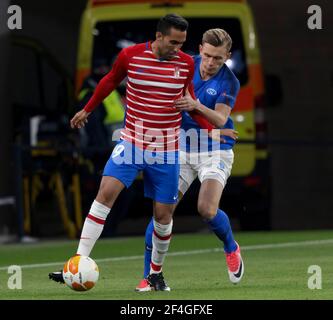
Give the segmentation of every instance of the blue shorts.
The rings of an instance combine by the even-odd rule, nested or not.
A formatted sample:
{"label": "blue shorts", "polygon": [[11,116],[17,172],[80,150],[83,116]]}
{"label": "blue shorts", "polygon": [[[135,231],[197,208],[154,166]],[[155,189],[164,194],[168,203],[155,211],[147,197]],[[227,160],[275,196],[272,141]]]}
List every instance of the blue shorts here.
{"label": "blue shorts", "polygon": [[[132,143],[126,141],[122,141],[117,144],[104,168],[103,176],[111,176],[119,180],[128,188],[133,182],[140,171],[143,171],[144,183],[144,196],[150,198],[158,202],[168,204],[173,204],[177,202],[178,198],[178,184],[180,169],[178,158],[178,151],[172,152],[155,152],[143,150],[134,146]],[[169,161],[166,162],[167,153]]]}

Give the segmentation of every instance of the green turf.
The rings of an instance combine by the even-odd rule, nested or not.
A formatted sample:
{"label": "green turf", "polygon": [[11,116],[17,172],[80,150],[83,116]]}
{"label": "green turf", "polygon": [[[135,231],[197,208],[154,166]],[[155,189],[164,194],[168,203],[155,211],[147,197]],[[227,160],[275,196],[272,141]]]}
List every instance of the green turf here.
{"label": "green turf", "polygon": [[[154,300],[159,299],[217,299],[221,300],[236,299],[333,299],[333,242],[272,248],[254,248],[255,245],[288,243],[318,240],[333,239],[333,231],[308,231],[304,232],[269,232],[237,233],[235,237],[244,249],[242,253],[245,265],[245,274],[241,283],[235,286],[229,282],[223,252],[211,252],[171,255],[167,257],[164,267],[165,276],[172,289],[171,293],[163,292],[135,293],[134,289],[142,274],[143,260],[138,258],[115,261],[98,261],[100,272],[100,278],[95,288],[87,292],[76,292],[63,285],[52,282],[47,278],[48,272],[60,269],[63,262],[75,252],[77,241],[47,242],[25,245],[4,245],[0,247],[0,299],[140,299]],[[99,240],[91,256],[95,259],[118,257],[137,256],[143,254],[143,238],[135,237],[131,238]],[[182,251],[219,248],[219,241],[211,234],[187,234],[185,235],[174,235],[170,249],[171,254]],[[28,268],[22,268],[22,290],[8,290],[7,283],[11,275],[7,273],[7,266],[50,263],[61,262],[57,265]],[[322,289],[310,290],[308,286],[308,280],[311,275],[307,272],[310,265],[320,265],[322,273]]]}

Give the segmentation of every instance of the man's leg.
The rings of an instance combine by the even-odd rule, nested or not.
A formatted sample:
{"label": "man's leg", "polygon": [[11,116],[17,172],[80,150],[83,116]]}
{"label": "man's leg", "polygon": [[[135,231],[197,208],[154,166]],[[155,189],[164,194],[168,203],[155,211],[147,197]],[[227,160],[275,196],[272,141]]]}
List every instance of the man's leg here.
{"label": "man's leg", "polygon": [[171,238],[173,221],[172,220],[172,216],[175,206],[176,205],[170,204],[165,204],[155,201],[154,202],[154,210],[153,225],[154,227],[152,237],[152,253],[151,258],[150,271],[147,279],[151,287],[152,287],[156,290],[166,291],[170,291],[170,289],[165,282],[162,272],[162,268],[169,246]]}
{"label": "man's leg", "polygon": [[[225,212],[218,208],[223,189],[222,185],[217,180],[209,179],[208,180],[204,180],[200,190],[198,202],[198,211],[205,220],[211,229],[224,244],[224,248],[225,252],[229,253],[233,252],[237,249],[237,245],[234,239],[229,219]],[[152,250],[152,241],[154,226],[153,220],[152,218],[146,229],[145,238],[145,248],[144,271],[144,279],[148,276],[150,271],[150,267]],[[182,194],[180,191],[178,204],[182,197]]]}
{"label": "man's leg", "polygon": [[222,194],[223,188],[222,184],[218,180],[212,179],[207,179],[202,182],[199,194],[198,203],[198,210],[200,214],[208,224],[210,228],[223,243],[226,256],[230,281],[237,284],[241,279],[244,271],[244,267],[240,252],[239,246],[235,241],[233,235],[229,219],[225,212],[219,209],[219,202]]}
{"label": "man's leg", "polygon": [[95,199],[85,220],[83,228],[81,234],[79,245],[77,250],[77,254],[87,256],[89,256],[93,247],[94,247],[95,243],[102,233],[105,221],[112,207],[120,192],[124,189],[125,185],[120,181],[113,177],[107,176],[103,176],[101,183],[96,199]]}
{"label": "man's leg", "polygon": [[[131,153],[133,146],[128,143],[122,142],[118,144],[119,148],[115,148],[104,168],[103,175],[98,193],[96,198],[92,205],[90,210],[86,218],[81,234],[79,245],[76,254],[89,256],[97,240],[100,236],[102,232],[106,218],[119,194],[123,190],[125,186],[128,187],[131,185],[141,168],[134,163],[126,163],[126,161],[115,161],[116,158],[121,156],[124,152],[125,148],[128,148]],[[49,274],[49,278],[58,282],[64,282],[62,275],[62,272],[53,272]]]}
{"label": "man's leg", "polygon": [[[150,291],[151,289],[147,280],[150,270],[152,251],[153,246],[152,241],[154,226],[153,217],[149,223],[146,229],[145,238],[144,263],[144,268],[143,279],[139,283],[135,290],[141,292]],[[192,169],[190,164],[186,160],[187,156],[185,152],[180,152],[180,173],[178,183],[178,199],[176,205],[178,204],[194,180],[197,176],[197,173]],[[155,204],[153,210],[155,211]]]}
{"label": "man's leg", "polygon": [[163,263],[170,244],[172,229],[172,216],[178,196],[178,186],[179,172],[178,153],[176,153],[176,163],[162,163],[164,164],[155,163],[146,167],[144,171],[145,182],[144,193],[146,197],[153,199],[153,222],[154,228],[152,238],[152,250],[150,272],[147,278],[151,288],[162,291],[170,291],[170,288],[166,284],[163,277],[162,270]]}
{"label": "man's leg", "polygon": [[145,242],[144,261],[144,270],[143,279],[146,279],[148,276],[150,272],[150,267],[152,251],[153,247],[152,240],[154,228],[154,224],[153,219],[152,217],[146,229],[145,236]]}
{"label": "man's leg", "polygon": [[198,202],[198,211],[210,228],[224,244],[224,250],[229,253],[236,250],[237,246],[236,242],[234,240],[231,228],[229,219],[225,212],[219,209],[219,204],[223,189],[223,187],[217,180],[211,179],[207,179],[202,182],[199,193]]}
{"label": "man's leg", "polygon": [[154,228],[152,238],[153,249],[152,252],[151,266],[150,273],[157,273],[161,272],[163,263],[168,250],[172,232],[172,223],[173,225],[172,214],[174,209],[174,205],[165,204],[159,203],[154,201],[154,213],[153,222]]}
{"label": "man's leg", "polygon": [[[89,212],[85,220],[82,230],[78,248],[76,254],[78,255],[89,256],[97,240],[100,236],[103,230],[104,224],[107,217],[115,201],[119,194],[125,186],[122,182],[115,178],[108,176],[103,176],[98,193],[96,198],[93,202]],[[64,283],[62,271],[57,271],[49,273],[49,278],[57,282]]]}
{"label": "man's leg", "polygon": [[[147,278],[150,272],[150,268],[152,251],[153,245],[152,241],[154,228],[154,218],[152,218],[147,226],[145,234],[145,243],[144,262],[144,270],[143,279]],[[183,196],[184,195],[180,192],[179,191],[178,197],[178,201],[176,205],[179,203]]]}
{"label": "man's leg", "polygon": [[[150,222],[149,223],[146,228],[145,237],[144,263],[144,269],[143,278],[138,285],[135,290],[139,292],[143,292],[151,290],[150,286],[147,280],[148,275],[149,277],[150,271],[152,258],[153,242],[154,222],[154,218],[151,218]],[[183,195],[180,191],[178,194],[178,201],[175,207],[175,209],[178,203],[179,203],[183,196]],[[155,204],[154,206],[154,213],[155,211]]]}
{"label": "man's leg", "polygon": [[89,213],[86,218],[81,235],[79,246],[77,252],[77,254],[89,256],[92,249],[96,241],[100,236],[102,232],[106,218],[110,211],[115,201],[126,185],[127,189],[132,183],[141,167],[132,162],[132,158],[126,161],[126,154],[132,154],[134,146],[132,144],[124,142],[120,142],[114,150],[105,166],[99,190],[95,200],[92,205]]}

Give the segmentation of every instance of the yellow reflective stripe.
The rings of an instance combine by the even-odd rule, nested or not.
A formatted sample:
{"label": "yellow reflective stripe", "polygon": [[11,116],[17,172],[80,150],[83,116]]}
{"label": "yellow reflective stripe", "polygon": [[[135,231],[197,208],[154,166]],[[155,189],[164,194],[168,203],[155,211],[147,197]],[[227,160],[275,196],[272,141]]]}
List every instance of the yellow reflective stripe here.
{"label": "yellow reflective stripe", "polygon": [[78,97],[79,100],[82,100],[88,92],[93,92],[93,90],[88,88],[84,88],[86,89],[82,89],[79,94]]}
{"label": "yellow reflective stripe", "polygon": [[103,102],[106,112],[106,116],[104,120],[104,124],[108,125],[109,124],[117,123],[118,122],[122,122],[124,117],[124,110],[120,95],[117,91],[113,91]]}
{"label": "yellow reflective stripe", "polygon": [[268,155],[268,151],[266,150],[256,150],[255,155],[256,153],[256,159],[267,159]]}
{"label": "yellow reflective stripe", "polygon": [[[113,91],[108,97],[104,99],[103,104],[106,112],[106,116],[103,122],[106,125],[115,123],[122,122],[124,117],[124,110],[120,95],[117,91]],[[83,99],[87,93],[91,92],[92,94],[93,90],[94,89],[86,88],[81,90],[78,96],[79,100]]]}

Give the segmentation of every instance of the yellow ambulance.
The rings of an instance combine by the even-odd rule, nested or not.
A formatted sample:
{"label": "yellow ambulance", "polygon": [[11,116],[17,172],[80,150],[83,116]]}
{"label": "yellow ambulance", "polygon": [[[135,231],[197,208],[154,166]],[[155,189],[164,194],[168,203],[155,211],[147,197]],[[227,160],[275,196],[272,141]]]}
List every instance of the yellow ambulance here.
{"label": "yellow ambulance", "polygon": [[156,20],[168,13],[176,13],[187,19],[189,23],[187,40],[182,50],[192,55],[197,54],[202,35],[209,28],[224,28],[233,38],[232,55],[228,65],[240,81],[241,87],[232,115],[236,130],[239,132],[239,141],[234,148],[235,158],[232,174],[222,198],[222,207],[239,219],[241,229],[269,229],[269,206],[270,200],[269,157],[266,145],[260,141],[265,139],[266,133],[263,74],[254,19],[250,8],[246,1],[240,0],[215,1],[151,0],[89,0],[81,19],[76,78],[75,86],[78,92],[85,78],[91,73],[93,62],[99,59],[107,57],[112,62],[122,48],[133,44],[155,39]]}

